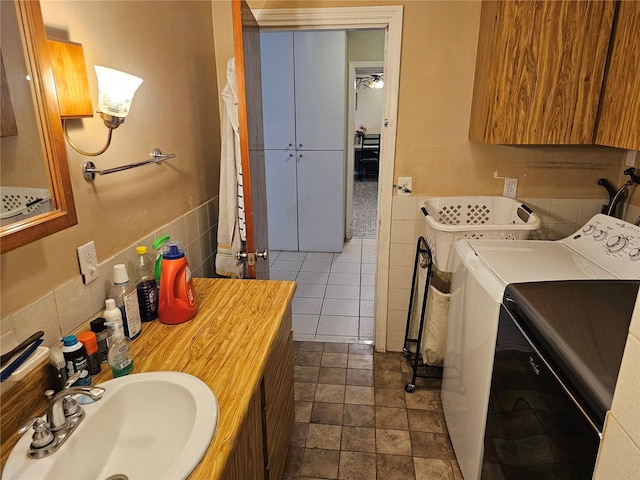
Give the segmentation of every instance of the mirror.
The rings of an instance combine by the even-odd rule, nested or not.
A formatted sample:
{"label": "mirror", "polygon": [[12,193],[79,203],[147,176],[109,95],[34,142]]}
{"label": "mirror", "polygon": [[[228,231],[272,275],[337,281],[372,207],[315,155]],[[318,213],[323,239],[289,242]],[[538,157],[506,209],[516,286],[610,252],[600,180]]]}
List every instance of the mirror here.
{"label": "mirror", "polygon": [[[2,12],[2,46],[3,72],[9,81],[3,81],[2,104],[2,141],[1,179],[3,220],[0,229],[0,253],[4,253],[76,224],[77,220],[68,170],[66,153],[53,76],[46,40],[46,36],[39,1],[19,0],[12,2],[0,1]],[[10,80],[16,76],[10,69],[16,65],[15,58],[23,58],[26,75],[21,75],[23,80],[28,74],[27,88]],[[16,128],[12,128],[10,115],[5,116],[8,99],[12,99]],[[11,196],[15,191],[18,198],[12,205],[4,205],[7,195]],[[9,33],[13,30],[19,34],[13,42]],[[5,24],[10,19],[15,20],[16,25]],[[17,52],[18,47],[24,50]]]}

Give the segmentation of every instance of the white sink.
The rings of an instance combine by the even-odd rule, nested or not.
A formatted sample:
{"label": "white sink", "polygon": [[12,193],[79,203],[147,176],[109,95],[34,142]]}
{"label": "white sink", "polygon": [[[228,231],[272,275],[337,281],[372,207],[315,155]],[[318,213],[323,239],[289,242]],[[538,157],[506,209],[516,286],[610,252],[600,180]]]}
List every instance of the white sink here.
{"label": "white sink", "polygon": [[120,475],[119,479],[184,479],[194,470],[209,446],[217,425],[218,405],[216,397],[207,385],[196,377],[181,372],[149,372],[130,375],[107,381],[99,385],[107,390],[100,401],[82,406],[86,413],[85,418],[58,451],[43,459],[32,459],[27,456],[32,431],[25,433],[13,450],[4,468],[2,479],[92,479],[101,480]]}

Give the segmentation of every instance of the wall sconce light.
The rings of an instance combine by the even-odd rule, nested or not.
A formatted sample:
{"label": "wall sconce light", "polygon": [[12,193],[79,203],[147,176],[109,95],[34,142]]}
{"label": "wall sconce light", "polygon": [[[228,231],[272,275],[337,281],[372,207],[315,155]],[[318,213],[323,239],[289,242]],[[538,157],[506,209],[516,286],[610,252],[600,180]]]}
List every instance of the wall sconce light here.
{"label": "wall sconce light", "polygon": [[95,152],[88,152],[77,147],[69,137],[66,120],[89,117],[93,115],[82,45],[70,42],[48,39],[48,41],[61,116],[65,138],[71,147],[80,154],[87,156],[97,156],[105,152],[110,144],[113,130],[121,125],[128,114],[134,94],[144,80],[140,78],[117,70],[97,65],[94,66],[98,80],[98,112],[108,130],[108,138],[103,148]]}

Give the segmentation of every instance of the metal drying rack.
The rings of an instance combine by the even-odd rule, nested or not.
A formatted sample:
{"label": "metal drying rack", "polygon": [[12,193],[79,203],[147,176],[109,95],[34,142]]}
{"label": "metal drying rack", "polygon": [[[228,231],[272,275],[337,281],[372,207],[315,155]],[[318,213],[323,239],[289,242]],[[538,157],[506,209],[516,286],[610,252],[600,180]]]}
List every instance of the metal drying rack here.
{"label": "metal drying rack", "polygon": [[[424,326],[425,315],[427,304],[430,281],[433,274],[433,260],[432,253],[424,237],[420,236],[417,242],[411,289],[407,318],[403,349],[403,354],[407,357],[412,370],[412,377],[411,382],[405,385],[405,391],[411,393],[415,390],[416,384],[416,378],[441,378],[441,367],[433,367],[425,364],[420,357],[420,351]],[[413,306],[418,278],[418,267],[427,268],[427,269],[417,338],[410,338],[411,322],[412,318]],[[435,375],[428,374],[428,368],[436,369],[440,372]],[[415,350],[410,347],[414,346]]]}

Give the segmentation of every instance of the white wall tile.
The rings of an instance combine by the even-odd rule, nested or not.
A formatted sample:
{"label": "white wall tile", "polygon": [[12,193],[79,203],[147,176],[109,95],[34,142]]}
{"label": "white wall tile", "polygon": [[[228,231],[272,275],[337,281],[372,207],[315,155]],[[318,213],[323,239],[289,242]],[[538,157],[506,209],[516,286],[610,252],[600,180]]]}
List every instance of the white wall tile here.
{"label": "white wall tile", "polygon": [[415,220],[392,220],[392,227],[390,239],[390,244],[414,244],[416,239],[415,234]]}
{"label": "white wall tile", "polygon": [[49,347],[58,343],[63,334],[70,331],[62,332],[58,314],[54,292],[51,292],[36,301],[12,315],[14,330],[17,337],[21,339],[26,338],[35,332],[41,330],[45,332],[44,335],[43,345]]}
{"label": "white wall tile", "polygon": [[550,213],[551,217],[548,223],[568,223],[573,224],[577,223],[578,213],[580,205],[580,199],[553,199],[551,203],[551,209]]}
{"label": "white wall tile", "polygon": [[79,276],[59,287],[54,293],[60,326],[63,333],[71,332],[77,329],[84,323],[94,314],[93,305],[90,288],[86,288]]}
{"label": "white wall tile", "polygon": [[392,215],[392,220],[408,220],[415,221],[416,217],[416,212],[419,211],[418,202],[418,197],[414,196],[393,196]]}

